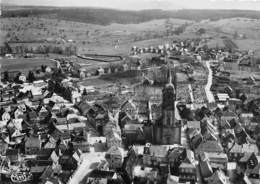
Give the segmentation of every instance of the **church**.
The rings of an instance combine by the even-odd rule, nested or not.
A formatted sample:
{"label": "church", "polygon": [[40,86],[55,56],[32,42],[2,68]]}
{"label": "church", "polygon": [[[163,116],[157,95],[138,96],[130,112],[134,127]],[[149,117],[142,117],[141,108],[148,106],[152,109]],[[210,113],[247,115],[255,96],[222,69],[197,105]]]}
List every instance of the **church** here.
{"label": "church", "polygon": [[147,141],[151,142],[152,144],[163,145],[181,144],[181,123],[180,121],[175,119],[175,115],[176,87],[176,75],[174,75],[174,80],[172,77],[172,73],[171,69],[168,69],[168,81],[164,87],[162,91],[161,117],[160,117],[148,126],[144,126],[144,133]]}
{"label": "church", "polygon": [[154,137],[153,138],[153,142],[156,144],[170,145],[171,144],[181,144],[181,123],[175,119],[175,111],[176,91],[176,87],[175,89],[176,84],[174,85],[172,81],[172,73],[170,69],[169,70],[169,74],[168,76],[169,80],[167,84],[165,86],[162,92],[162,106],[161,104],[162,110],[161,108],[162,113],[162,117],[158,119],[153,127],[153,133]]}

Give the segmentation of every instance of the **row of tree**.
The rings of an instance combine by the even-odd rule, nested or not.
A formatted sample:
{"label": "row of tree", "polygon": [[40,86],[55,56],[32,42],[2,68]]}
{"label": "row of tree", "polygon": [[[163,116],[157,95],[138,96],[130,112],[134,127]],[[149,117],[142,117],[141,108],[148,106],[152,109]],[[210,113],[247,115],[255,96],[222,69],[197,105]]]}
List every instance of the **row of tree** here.
{"label": "row of tree", "polygon": [[51,53],[65,55],[69,56],[74,55],[76,55],[77,51],[77,47],[74,45],[40,45],[36,46],[22,45],[11,47],[7,44],[9,53],[22,54],[30,53],[37,54],[47,54]]}
{"label": "row of tree", "polygon": [[65,74],[60,70],[62,69],[58,69],[53,72],[53,73],[50,80],[48,82],[48,89],[51,93],[52,92],[56,93],[60,95],[65,99],[69,101],[71,101],[72,93],[72,91],[70,87],[64,87],[61,83],[61,81],[65,78]]}

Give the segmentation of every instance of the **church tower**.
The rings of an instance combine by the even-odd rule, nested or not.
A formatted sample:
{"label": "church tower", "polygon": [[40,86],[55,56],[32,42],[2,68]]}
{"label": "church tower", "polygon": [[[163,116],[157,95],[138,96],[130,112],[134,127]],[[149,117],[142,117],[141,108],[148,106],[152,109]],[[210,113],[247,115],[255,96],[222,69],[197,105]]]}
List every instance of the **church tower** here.
{"label": "church tower", "polygon": [[[155,134],[156,144],[167,145],[177,144],[181,144],[181,123],[175,119],[175,108],[176,94],[176,90],[175,86],[173,82],[172,73],[170,69],[168,69],[168,81],[164,88],[162,92],[162,107],[161,112],[162,110],[162,115],[161,119],[159,119],[154,128],[155,128]],[[174,81],[176,81],[176,77],[175,76]]]}
{"label": "church tower", "polygon": [[169,127],[174,126],[175,118],[175,107],[176,93],[174,84],[172,82],[172,76],[171,71],[169,68],[168,77],[168,82],[162,92],[163,97],[162,100],[162,119],[163,127]]}

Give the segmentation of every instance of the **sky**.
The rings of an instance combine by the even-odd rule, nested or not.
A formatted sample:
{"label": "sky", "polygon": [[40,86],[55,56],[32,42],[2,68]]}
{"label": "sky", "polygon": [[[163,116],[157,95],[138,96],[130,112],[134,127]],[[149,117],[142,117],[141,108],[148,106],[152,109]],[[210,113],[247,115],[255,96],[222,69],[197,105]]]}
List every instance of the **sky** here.
{"label": "sky", "polygon": [[187,9],[239,9],[256,10],[260,10],[260,0],[0,0],[2,3],[6,3],[18,5],[49,6],[75,7],[97,7],[118,9],[129,10],[154,9],[166,9],[164,10]]}

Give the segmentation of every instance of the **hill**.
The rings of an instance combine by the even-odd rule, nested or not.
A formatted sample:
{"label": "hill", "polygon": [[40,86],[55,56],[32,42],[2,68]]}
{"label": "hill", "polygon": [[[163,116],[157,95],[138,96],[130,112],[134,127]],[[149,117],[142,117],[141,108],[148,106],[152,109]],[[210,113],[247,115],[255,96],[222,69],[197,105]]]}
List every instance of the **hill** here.
{"label": "hill", "polygon": [[9,8],[4,8],[2,13],[2,17],[17,17],[40,16],[49,16],[56,19],[63,20],[103,25],[109,25],[113,23],[126,24],[135,24],[149,21],[157,19],[177,18],[181,19],[192,20],[198,21],[206,19],[214,20],[218,20],[226,18],[231,18],[238,17],[254,19],[260,19],[260,11],[242,10],[191,10],[187,9],[179,10],[156,10],[126,11],[110,9],[90,8],[69,8],[47,7],[16,7]]}

